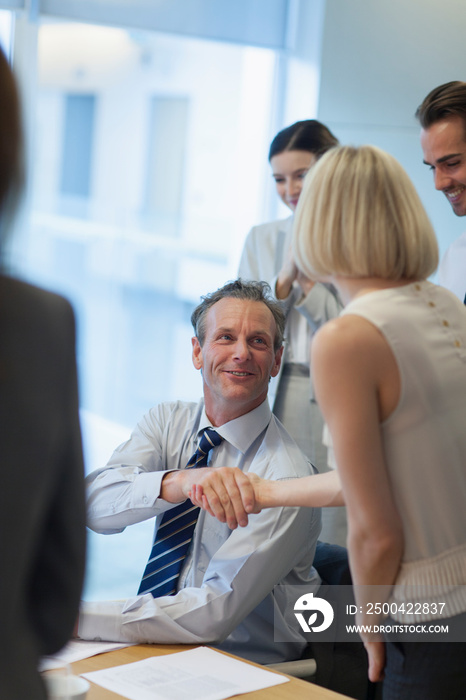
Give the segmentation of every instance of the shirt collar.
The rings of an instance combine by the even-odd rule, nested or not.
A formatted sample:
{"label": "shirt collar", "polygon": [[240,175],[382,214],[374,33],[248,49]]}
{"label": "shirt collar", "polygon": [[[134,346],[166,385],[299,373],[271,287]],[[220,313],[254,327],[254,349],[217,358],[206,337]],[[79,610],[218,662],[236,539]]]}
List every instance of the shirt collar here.
{"label": "shirt collar", "polygon": [[205,412],[205,407],[203,407],[199,425],[199,432],[207,428],[211,427],[217,431],[222,438],[244,454],[249,448],[254,441],[267,426],[271,418],[271,411],[267,398],[263,403],[251,411],[241,416],[218,427],[213,427]]}

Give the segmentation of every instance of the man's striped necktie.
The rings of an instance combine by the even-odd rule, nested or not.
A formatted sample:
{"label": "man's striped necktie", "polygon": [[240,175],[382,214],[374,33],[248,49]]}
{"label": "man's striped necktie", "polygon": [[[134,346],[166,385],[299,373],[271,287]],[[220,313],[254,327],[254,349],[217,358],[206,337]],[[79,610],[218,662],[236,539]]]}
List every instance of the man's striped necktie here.
{"label": "man's striped necktie", "polygon": [[[200,509],[187,500],[164,513],[139,587],[138,594],[150,593],[155,597],[174,594],[183,563],[191,544]],[[187,464],[186,468],[196,468],[206,466],[209,451],[219,445],[222,439],[215,430],[207,428],[203,433],[196,451]]]}

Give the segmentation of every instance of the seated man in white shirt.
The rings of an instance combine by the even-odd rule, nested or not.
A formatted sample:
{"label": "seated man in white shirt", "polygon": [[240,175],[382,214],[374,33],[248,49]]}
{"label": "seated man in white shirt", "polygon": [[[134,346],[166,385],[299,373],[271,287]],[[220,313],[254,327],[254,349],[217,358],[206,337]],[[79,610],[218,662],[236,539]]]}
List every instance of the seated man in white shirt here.
{"label": "seated man in white shirt", "polygon": [[[272,663],[299,658],[306,645],[298,626],[290,626],[272,595],[275,584],[306,585],[306,591],[316,592],[321,580],[312,565],[320,524],[320,509],[276,508],[250,517],[249,528],[236,527],[238,514],[243,511],[239,489],[249,487],[243,472],[249,471],[270,479],[289,479],[307,475],[313,471],[303,454],[270,410],[267,399],[269,379],[279,373],[285,320],[278,304],[268,296],[268,285],[257,282],[245,283],[238,280],[205,297],[193,313],[193,365],[202,372],[204,398],[197,403],[171,402],[158,405],[142,418],[128,441],[116,449],[107,466],[88,476],[88,525],[99,533],[119,533],[128,525],[157,516],[156,530],[163,514],[186,500],[194,481],[214,490],[228,505],[225,524],[201,510],[185,558],[180,554],[180,573],[172,575],[173,595],[161,594],[168,590],[156,565],[160,557],[155,544],[138,594],[129,600],[82,603],[78,629],[79,638],[129,642],[209,644],[260,663]],[[206,428],[214,428],[223,441],[208,453],[208,466],[185,469]]]}
{"label": "seated man in white shirt", "polygon": [[[444,193],[456,216],[466,216],[466,82],[452,81],[436,88],[428,94],[416,111],[416,115],[421,125],[421,144],[424,156],[424,161],[433,171],[435,188]],[[466,231],[450,245],[442,259],[438,272],[438,280],[440,284],[450,290],[466,304]]]}

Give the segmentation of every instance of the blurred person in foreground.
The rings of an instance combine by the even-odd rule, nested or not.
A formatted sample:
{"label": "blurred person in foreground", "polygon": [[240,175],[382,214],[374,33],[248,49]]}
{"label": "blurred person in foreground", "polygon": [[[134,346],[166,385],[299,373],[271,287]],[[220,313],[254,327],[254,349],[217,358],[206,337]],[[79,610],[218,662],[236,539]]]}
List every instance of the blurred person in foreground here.
{"label": "blurred person in foreground", "polygon": [[[349,555],[360,624],[375,625],[381,622],[380,616],[368,614],[367,596],[378,596],[377,603],[393,602],[395,623],[442,622],[460,634],[459,642],[417,641],[408,638],[385,642],[372,633],[362,635],[369,657],[369,677],[374,681],[384,678],[384,700],[464,699],[466,638],[466,308],[451,292],[426,280],[438,264],[438,250],[434,231],[410,179],[396,159],[373,146],[355,148],[343,147],[326,154],[307,176],[296,214],[294,249],[298,265],[308,277],[330,280],[346,305],[339,318],[329,321],[314,338],[311,363],[318,401],[328,428],[329,453],[336,471],[290,482],[274,483],[253,477],[255,500],[245,490],[244,501],[245,513],[273,506],[322,506],[346,503],[349,523],[348,539]],[[217,494],[193,485],[190,498],[223,519],[223,509]],[[409,615],[406,602],[427,601],[427,608]],[[242,525],[245,515],[238,510]]]}
{"label": "blurred person in foreground", "polygon": [[[3,602],[1,627],[2,649],[0,656],[0,697],[4,700],[46,700],[45,687],[37,669],[41,656],[57,652],[70,638],[76,621],[85,565],[85,517],[82,451],[78,412],[74,317],[70,305],[62,298],[6,276],[3,263],[0,278],[0,438],[2,487],[0,491],[0,598]],[[7,222],[11,222],[23,186],[23,146],[19,99],[14,77],[4,54],[0,52],[0,212],[2,250]]]}

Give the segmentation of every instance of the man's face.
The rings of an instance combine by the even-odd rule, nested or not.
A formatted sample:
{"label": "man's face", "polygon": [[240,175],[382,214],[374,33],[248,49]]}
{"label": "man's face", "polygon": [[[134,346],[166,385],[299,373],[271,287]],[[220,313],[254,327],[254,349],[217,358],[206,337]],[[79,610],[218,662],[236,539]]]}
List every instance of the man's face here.
{"label": "man's face", "polygon": [[208,416],[212,420],[219,416],[222,423],[251,411],[266,399],[270,376],[276,376],[279,370],[282,350],[274,351],[275,322],[270,310],[261,302],[224,298],[212,306],[207,313],[205,321],[205,337],[202,348],[197,338],[193,338],[193,364],[198,369],[202,369],[206,410]]}
{"label": "man's face", "polygon": [[457,216],[466,216],[466,126],[464,120],[458,116],[452,116],[439,121],[428,128],[421,130],[421,144],[424,156],[424,162],[431,167],[434,175],[434,183],[437,190],[443,191]]}

